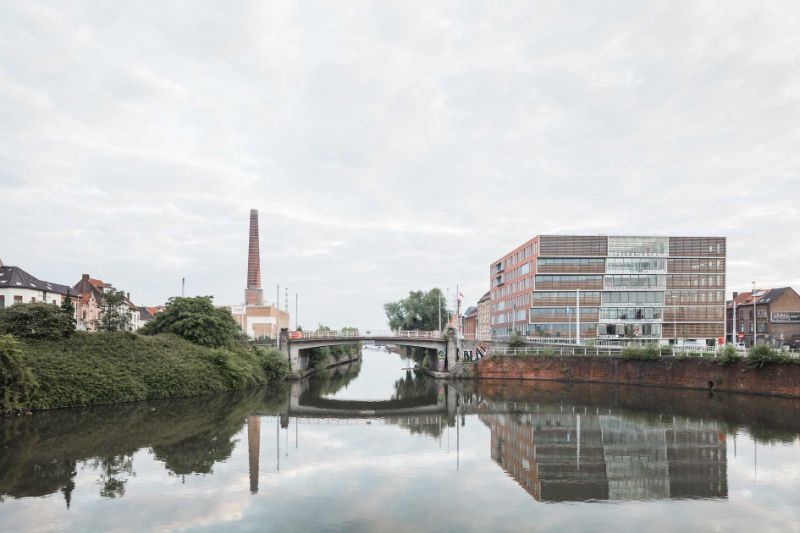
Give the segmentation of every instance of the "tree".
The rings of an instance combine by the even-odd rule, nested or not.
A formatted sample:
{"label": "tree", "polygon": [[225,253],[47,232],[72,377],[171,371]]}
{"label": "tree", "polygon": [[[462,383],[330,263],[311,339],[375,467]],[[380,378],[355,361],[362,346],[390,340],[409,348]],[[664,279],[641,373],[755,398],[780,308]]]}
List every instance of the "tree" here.
{"label": "tree", "polygon": [[62,303],[60,307],[61,311],[68,317],[74,328],[76,322],[75,317],[75,308],[73,304],[71,294],[68,292]]}
{"label": "tree", "polygon": [[422,330],[435,331],[439,329],[439,319],[441,314],[441,323],[443,327],[447,324],[449,317],[441,291],[436,287],[428,291],[410,291],[407,298],[395,302],[391,302],[384,305],[389,325],[392,329],[413,330]]}
{"label": "tree", "polygon": [[99,330],[108,332],[127,331],[131,331],[131,313],[127,305],[125,294],[121,291],[114,291],[113,290],[104,294],[103,302],[101,308],[101,314],[97,326]]}
{"label": "tree", "polygon": [[164,311],[159,313],[140,330],[143,334],[152,335],[163,333],[172,333],[180,336],[196,344],[213,347],[229,346],[235,343],[241,332],[240,328],[228,310],[214,307],[212,296],[200,296],[196,297],[174,297],[169,300]]}
{"label": "tree", "polygon": [[0,310],[0,334],[10,334],[21,338],[57,339],[68,337],[75,331],[74,321],[65,315],[59,307],[51,304],[37,302],[37,303],[18,304]]}

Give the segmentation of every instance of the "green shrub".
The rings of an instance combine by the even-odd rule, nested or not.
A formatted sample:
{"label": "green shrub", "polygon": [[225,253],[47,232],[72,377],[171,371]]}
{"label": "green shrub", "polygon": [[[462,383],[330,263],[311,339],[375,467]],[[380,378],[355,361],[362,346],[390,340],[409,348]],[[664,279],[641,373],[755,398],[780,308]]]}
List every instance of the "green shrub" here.
{"label": "green shrub", "polygon": [[424,368],[430,368],[431,364],[431,363],[429,355],[426,354],[423,359],[421,363],[421,367]]}
{"label": "green shrub", "polygon": [[34,378],[29,367],[24,363],[20,343],[10,335],[2,335],[0,339],[0,414],[24,408],[27,404],[29,397],[36,391],[38,384]]}
{"label": "green shrub", "polygon": [[623,358],[635,360],[658,360],[661,356],[661,351],[658,345],[654,344],[649,344],[645,346],[638,346],[630,345],[623,348],[621,354]]}
{"label": "green shrub", "polygon": [[719,365],[724,366],[731,366],[737,363],[741,358],[734,347],[735,346],[730,345],[726,345],[723,349],[721,354],[717,361]]}
{"label": "green shrub", "polygon": [[173,333],[196,344],[212,347],[232,346],[241,334],[241,330],[228,310],[214,307],[212,296],[197,297],[176,297],[170,298],[164,311],[160,312],[139,331],[146,335],[153,335],[161,333]]}
{"label": "green shrub", "polygon": [[515,333],[511,338],[509,343],[509,347],[512,348],[517,348],[524,347],[526,344],[524,340],[519,334]]}
{"label": "green shrub", "polygon": [[790,356],[782,354],[765,345],[756,345],[750,349],[748,359],[748,366],[755,368],[762,368],[770,364],[785,364],[793,362],[792,358]]}
{"label": "green shrub", "polygon": [[289,362],[285,360],[279,350],[272,348],[267,349],[261,348],[256,348],[259,357],[262,369],[263,369],[267,380],[271,382],[281,381],[289,377],[291,371],[290,370]]}
{"label": "green shrub", "polygon": [[75,325],[71,317],[67,315],[57,306],[45,303],[29,303],[25,304],[16,304],[6,308],[0,309],[0,334],[10,334],[19,338],[42,339],[58,339],[68,337],[74,333]]}

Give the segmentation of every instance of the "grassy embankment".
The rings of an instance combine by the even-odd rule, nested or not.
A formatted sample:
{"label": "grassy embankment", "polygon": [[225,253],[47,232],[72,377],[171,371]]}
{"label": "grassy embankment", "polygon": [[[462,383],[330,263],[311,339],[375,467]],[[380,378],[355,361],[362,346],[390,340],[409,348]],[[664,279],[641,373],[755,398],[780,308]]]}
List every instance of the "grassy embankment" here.
{"label": "grassy embankment", "polygon": [[274,351],[254,350],[242,345],[214,348],[197,345],[172,334],[149,336],[128,333],[76,333],[68,338],[56,340],[19,339],[22,364],[29,369],[35,381],[34,390],[18,409],[41,409],[127,402],[144,400],[195,396],[223,391],[243,389],[286,377],[285,365]]}

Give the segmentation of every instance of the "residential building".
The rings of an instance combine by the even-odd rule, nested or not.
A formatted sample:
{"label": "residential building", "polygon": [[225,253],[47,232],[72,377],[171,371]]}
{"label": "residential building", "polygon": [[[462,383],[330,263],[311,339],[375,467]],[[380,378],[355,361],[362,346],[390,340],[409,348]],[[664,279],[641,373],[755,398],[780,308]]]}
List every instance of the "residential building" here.
{"label": "residential building", "polygon": [[490,327],[493,336],[507,336],[516,333],[538,338],[576,339],[577,324],[580,324],[580,339],[629,340],[647,340],[673,344],[692,340],[713,345],[724,333],[724,306],[726,239],[722,237],[596,236],[539,235],[522,244],[490,265]]}
{"label": "residential building", "polygon": [[490,309],[491,305],[490,301],[491,297],[491,293],[487,291],[477,302],[478,313],[477,324],[477,340],[491,340],[490,323]]}
{"label": "residential building", "polygon": [[[108,293],[117,291],[112,284],[93,278],[88,274],[83,274],[81,279],[72,288],[76,310],[76,328],[83,331],[96,331],[98,323],[102,316],[102,309],[106,302],[105,298]],[[129,292],[124,295],[121,311],[129,313],[131,318],[131,330],[136,332],[144,323],[141,318],[141,309],[132,303]]]}
{"label": "residential building", "polygon": [[247,266],[248,264],[245,293],[245,303],[241,305],[222,306],[230,311],[244,333],[253,338],[264,338],[277,339],[282,328],[289,328],[289,314],[287,310],[281,310],[277,302],[275,306],[268,305],[264,301],[261,283],[258,211],[252,208],[250,212],[249,239]]}
{"label": "residential building", "polygon": [[[757,343],[775,346],[787,345],[800,347],[800,295],[790,287],[782,287],[739,293],[734,291],[733,299],[727,302],[726,330],[731,341],[731,334],[735,329],[736,335],[735,340],[744,342],[751,347],[754,342],[753,332],[755,323]],[[734,322],[734,306],[735,308],[735,325]],[[756,320],[752,320],[755,312]]]}
{"label": "residential building", "polygon": [[42,302],[60,306],[64,299],[71,291],[70,286],[40,280],[17,266],[5,266],[0,260],[0,309],[19,303],[27,303]]}
{"label": "residential building", "polygon": [[477,306],[470,306],[465,312],[462,318],[462,333],[465,339],[477,339],[478,321],[478,310]]}

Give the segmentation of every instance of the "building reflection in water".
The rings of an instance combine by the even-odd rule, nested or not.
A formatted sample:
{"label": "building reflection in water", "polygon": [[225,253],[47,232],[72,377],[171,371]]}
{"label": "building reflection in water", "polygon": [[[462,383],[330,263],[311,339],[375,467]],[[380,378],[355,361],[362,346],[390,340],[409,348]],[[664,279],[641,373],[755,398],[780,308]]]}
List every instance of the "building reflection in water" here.
{"label": "building reflection in water", "polygon": [[249,463],[249,473],[250,491],[252,495],[258,493],[259,470],[260,448],[260,417],[255,415],[249,415],[247,419],[248,451]]}
{"label": "building reflection in water", "polygon": [[692,422],[680,419],[660,421],[632,419],[610,414],[577,414],[550,407],[550,412],[517,413],[480,415],[491,431],[491,457],[537,500],[549,502],[604,500],[648,500],[674,498],[694,499],[703,498],[727,498],[727,473],[725,433],[714,423]]}

